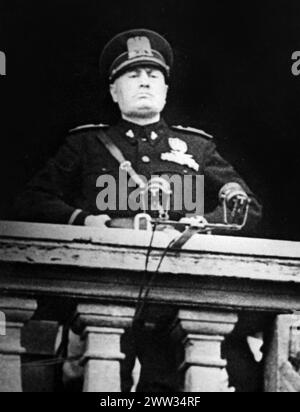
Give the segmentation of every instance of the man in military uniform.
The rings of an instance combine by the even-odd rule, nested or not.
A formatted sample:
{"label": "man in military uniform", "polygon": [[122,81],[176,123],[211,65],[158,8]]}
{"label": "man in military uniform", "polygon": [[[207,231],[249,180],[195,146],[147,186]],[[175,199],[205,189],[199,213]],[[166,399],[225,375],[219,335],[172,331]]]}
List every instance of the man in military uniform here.
{"label": "man in military uniform", "polygon": [[[149,179],[154,175],[204,175],[205,183],[205,217],[208,222],[223,222],[223,210],[218,198],[220,190],[228,183],[235,183],[247,194],[251,201],[247,223],[243,233],[254,233],[261,218],[261,207],[252,192],[230,164],[219,155],[211,136],[200,130],[168,125],[161,116],[166,103],[173,60],[173,52],[168,42],[157,33],[144,29],[127,31],[118,35],[109,42],[103,51],[100,61],[100,68],[103,74],[109,78],[111,97],[120,109],[120,121],[113,126],[95,125],[81,126],[71,131],[65,143],[58,153],[28,185],[25,192],[18,200],[16,207],[18,219],[37,222],[105,227],[131,227],[134,216],[140,211],[123,210],[99,211],[96,200],[99,192],[96,182],[100,175],[112,175],[118,182],[119,176],[120,162],[114,152],[117,147],[124,160],[128,161],[136,173]],[[170,218],[178,220],[186,215],[186,210],[170,210]]]}
{"label": "man in military uniform", "polygon": [[[117,124],[112,126],[94,125],[78,127],[71,132],[65,144],[58,153],[48,164],[29,184],[25,193],[21,197],[16,208],[19,219],[47,223],[102,226],[111,218],[122,217],[133,217],[137,212],[116,210],[110,212],[109,216],[101,214],[97,207],[96,200],[99,193],[96,183],[99,176],[110,174],[118,179],[119,163],[103,145],[99,139],[99,135],[106,134],[122,152],[125,159],[131,162],[135,172],[148,178],[155,174],[204,175],[205,183],[205,218],[210,222],[222,222],[223,211],[218,201],[218,193],[226,183],[233,182],[240,184],[252,201],[245,232],[253,232],[261,217],[261,208],[251,191],[230,165],[217,153],[215,144],[209,135],[202,131],[188,128],[171,127],[160,117],[167,100],[168,86],[173,59],[172,49],[166,40],[157,34],[147,30],[133,30],[117,36],[108,43],[101,56],[100,68],[110,79],[110,92],[114,102],[120,107],[121,119]],[[173,150],[177,141],[184,143],[181,150]],[[183,210],[177,218],[185,216]]]}

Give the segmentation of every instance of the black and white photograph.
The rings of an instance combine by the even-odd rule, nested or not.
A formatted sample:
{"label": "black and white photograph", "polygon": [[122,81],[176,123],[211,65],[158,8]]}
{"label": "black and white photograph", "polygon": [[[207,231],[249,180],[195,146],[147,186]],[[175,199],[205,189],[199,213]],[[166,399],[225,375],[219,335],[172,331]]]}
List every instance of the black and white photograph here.
{"label": "black and white photograph", "polygon": [[296,0],[227,1],[177,0],[0,0],[0,295],[0,392],[98,392],[98,406],[133,408],[139,406],[200,407],[202,393],[300,392],[300,205],[299,200],[300,106],[300,3]]}

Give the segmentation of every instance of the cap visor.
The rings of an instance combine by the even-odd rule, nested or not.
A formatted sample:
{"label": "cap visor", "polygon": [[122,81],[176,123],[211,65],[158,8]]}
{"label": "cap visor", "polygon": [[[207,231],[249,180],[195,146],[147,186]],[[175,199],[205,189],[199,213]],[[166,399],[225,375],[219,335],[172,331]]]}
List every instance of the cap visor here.
{"label": "cap visor", "polygon": [[110,81],[114,81],[117,77],[119,77],[128,71],[129,71],[134,68],[139,67],[154,67],[162,71],[165,76],[168,77],[169,75],[169,69],[167,65],[157,59],[153,58],[148,58],[142,57],[144,58],[140,58],[133,60],[135,61],[128,61],[124,63],[118,68],[114,70],[110,77]]}

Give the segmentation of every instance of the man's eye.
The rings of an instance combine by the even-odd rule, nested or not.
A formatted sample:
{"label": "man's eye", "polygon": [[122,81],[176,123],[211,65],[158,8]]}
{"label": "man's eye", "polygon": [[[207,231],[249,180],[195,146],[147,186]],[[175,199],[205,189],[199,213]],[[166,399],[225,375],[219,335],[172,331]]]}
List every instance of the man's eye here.
{"label": "man's eye", "polygon": [[133,72],[132,72],[128,74],[128,77],[131,78],[136,78],[137,77],[137,73]]}
{"label": "man's eye", "polygon": [[152,71],[149,73],[150,77],[155,78],[159,78],[161,74],[160,72],[155,70],[156,71]]}

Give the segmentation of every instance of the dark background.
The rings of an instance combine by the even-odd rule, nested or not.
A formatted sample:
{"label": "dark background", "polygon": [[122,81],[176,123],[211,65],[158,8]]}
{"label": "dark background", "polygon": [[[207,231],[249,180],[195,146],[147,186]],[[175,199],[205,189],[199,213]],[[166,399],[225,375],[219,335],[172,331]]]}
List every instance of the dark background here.
{"label": "dark background", "polygon": [[0,49],[7,54],[7,76],[0,76],[1,124],[0,184],[1,188],[0,218],[11,218],[12,201],[28,180],[58,148],[69,128],[85,123],[112,122],[116,116],[107,95],[105,82],[99,77],[98,58],[105,43],[118,32],[132,28],[143,27],[153,29],[166,36],[174,48],[176,61],[165,118],[172,124],[180,124],[203,128],[215,136],[220,152],[235,166],[264,204],[265,214],[261,236],[285,239],[300,240],[298,195],[300,188],[298,180],[300,123],[300,78],[291,75],[292,53],[300,48],[300,0],[270,1],[222,1],[180,0],[138,1],[66,0],[32,1],[0,0]]}

